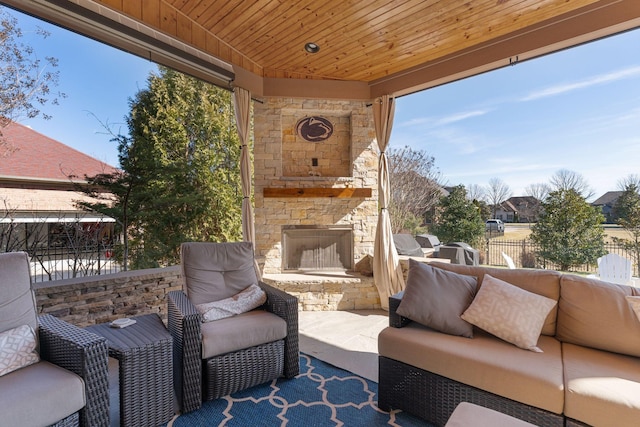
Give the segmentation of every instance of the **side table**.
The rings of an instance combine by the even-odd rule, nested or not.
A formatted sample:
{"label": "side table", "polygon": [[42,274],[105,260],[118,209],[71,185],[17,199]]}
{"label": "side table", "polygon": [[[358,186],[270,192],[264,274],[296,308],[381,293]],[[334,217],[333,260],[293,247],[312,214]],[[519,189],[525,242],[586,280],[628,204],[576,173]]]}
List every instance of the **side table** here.
{"label": "side table", "polygon": [[109,348],[109,356],[119,360],[120,423],[121,427],[154,427],[168,422],[174,416],[173,395],[172,338],[157,313],[133,317],[137,323],[120,329],[110,327],[108,323],[90,326],[86,329],[107,339]]}

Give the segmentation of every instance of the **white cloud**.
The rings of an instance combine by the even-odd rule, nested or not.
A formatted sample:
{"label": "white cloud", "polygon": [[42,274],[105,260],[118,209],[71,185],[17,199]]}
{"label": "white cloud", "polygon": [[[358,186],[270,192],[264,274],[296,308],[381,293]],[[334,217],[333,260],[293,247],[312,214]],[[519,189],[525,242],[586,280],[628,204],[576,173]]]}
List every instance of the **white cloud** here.
{"label": "white cloud", "polygon": [[453,123],[465,120],[469,118],[481,116],[486,114],[491,110],[477,110],[473,111],[463,112],[444,117],[436,121],[436,125],[444,125]]}
{"label": "white cloud", "polygon": [[521,101],[529,101],[557,95],[572,91],[581,89],[597,85],[604,84],[632,77],[640,76],[640,66],[623,69],[605,74],[597,75],[585,80],[554,86],[548,88],[533,92],[521,99]]}

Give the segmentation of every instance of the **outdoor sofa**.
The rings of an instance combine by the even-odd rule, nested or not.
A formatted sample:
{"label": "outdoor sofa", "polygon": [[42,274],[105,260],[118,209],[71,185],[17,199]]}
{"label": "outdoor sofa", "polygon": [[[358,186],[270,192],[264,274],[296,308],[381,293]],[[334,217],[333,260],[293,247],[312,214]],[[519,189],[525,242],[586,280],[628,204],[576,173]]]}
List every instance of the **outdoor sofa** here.
{"label": "outdoor sofa", "polygon": [[[379,333],[379,405],[382,410],[400,409],[414,414],[436,425],[444,425],[458,404],[464,401],[493,409],[540,426],[637,426],[640,416],[640,289],[548,270],[506,269],[435,263],[426,266],[412,261],[405,291],[389,298],[389,326]],[[475,326],[470,329],[460,315],[523,347],[519,347]],[[524,344],[510,329],[524,328]],[[513,318],[503,317],[511,311],[517,312]],[[407,314],[421,322],[409,320]]]}

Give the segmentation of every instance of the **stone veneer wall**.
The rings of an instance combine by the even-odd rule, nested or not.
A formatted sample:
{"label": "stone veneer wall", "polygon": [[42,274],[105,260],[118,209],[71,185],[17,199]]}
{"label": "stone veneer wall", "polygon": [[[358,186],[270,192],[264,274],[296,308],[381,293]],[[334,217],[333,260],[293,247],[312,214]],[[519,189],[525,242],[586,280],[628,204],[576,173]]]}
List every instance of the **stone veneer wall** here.
{"label": "stone veneer wall", "polygon": [[34,284],[37,305],[39,314],[49,314],[81,327],[89,325],[109,322],[118,318],[154,313],[158,313],[166,321],[167,307],[166,294],[170,291],[183,289],[183,282],[179,265],[174,267],[131,271],[119,273],[38,283]]}
{"label": "stone veneer wall", "polygon": [[[183,289],[183,281],[180,266],[132,271],[95,276],[44,282],[34,284],[38,314],[50,314],[80,327],[109,322],[118,318],[157,313],[166,321],[167,315],[167,307],[166,296],[168,292]],[[362,309],[380,309],[380,301],[372,277],[353,275],[348,277],[324,278],[302,278],[297,274],[298,278],[265,277],[264,282],[298,297],[300,311],[320,311]]]}
{"label": "stone veneer wall", "polygon": [[[254,151],[256,255],[264,273],[281,273],[281,237],[283,225],[325,225],[348,224],[353,226],[354,248],[354,265],[365,255],[372,255],[377,221],[377,175],[378,155],[371,107],[360,101],[317,100],[290,98],[265,98],[263,102],[254,102]],[[297,120],[310,115],[318,115],[332,118],[341,117],[341,125],[349,123],[350,146],[342,152],[350,153],[350,174],[344,177],[344,163],[337,164],[333,172],[326,150],[328,145],[310,143],[297,140],[291,128]],[[264,188],[348,188],[372,188],[372,198],[334,198],[324,197],[306,198],[263,198]],[[284,164],[290,156],[283,156],[283,143],[286,150],[292,150],[299,144],[299,154],[295,160],[317,158],[322,170],[322,176],[305,176],[298,170],[293,177]],[[314,172],[309,161],[309,175]],[[338,135],[345,135],[342,129]]]}

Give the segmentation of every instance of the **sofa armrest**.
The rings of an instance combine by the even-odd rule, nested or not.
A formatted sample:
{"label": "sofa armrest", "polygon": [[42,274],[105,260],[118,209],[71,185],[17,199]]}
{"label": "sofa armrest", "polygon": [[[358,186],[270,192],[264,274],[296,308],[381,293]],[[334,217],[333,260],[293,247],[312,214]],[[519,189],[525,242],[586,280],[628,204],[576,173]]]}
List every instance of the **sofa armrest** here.
{"label": "sofa armrest", "polygon": [[259,282],[259,285],[267,295],[267,301],[264,306],[268,311],[277,315],[286,321],[287,325],[287,336],[285,339],[285,350],[284,371],[283,373],[286,378],[291,378],[299,374],[300,370],[299,365],[299,347],[298,306],[298,299],[294,296],[273,287],[263,282]]}
{"label": "sofa armrest", "polygon": [[38,317],[40,352],[42,359],[71,371],[83,378],[85,385],[86,406],[80,411],[80,425],[89,427],[98,426],[109,427],[108,345],[106,339],[69,323],[49,315],[43,315]]}
{"label": "sofa armrest", "polygon": [[200,408],[202,404],[202,356],[201,343],[202,339],[201,326],[202,318],[183,291],[172,291],[167,294],[168,310],[168,329],[173,339],[173,354],[174,386],[180,408],[183,413],[189,412]]}
{"label": "sofa armrest", "polygon": [[401,328],[405,326],[411,322],[411,320],[407,318],[400,316],[396,311],[401,301],[405,291],[402,291],[389,297],[389,326],[397,328]]}

